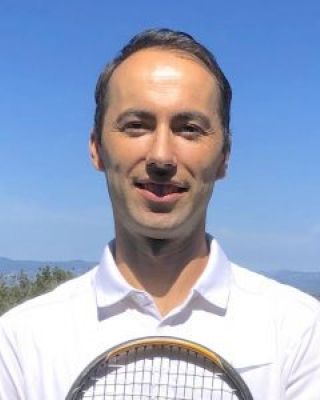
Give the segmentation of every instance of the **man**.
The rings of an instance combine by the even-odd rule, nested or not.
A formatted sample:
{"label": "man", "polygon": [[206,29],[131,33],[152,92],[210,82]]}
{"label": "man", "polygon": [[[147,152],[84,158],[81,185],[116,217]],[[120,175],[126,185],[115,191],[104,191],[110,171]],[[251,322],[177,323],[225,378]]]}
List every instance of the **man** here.
{"label": "man", "polygon": [[205,233],[206,212],[215,182],[225,176],[230,148],[229,119],[231,92],[229,84],[212,55],[189,35],[168,30],[145,31],[135,37],[102,73],[97,85],[95,126],[90,139],[90,151],[94,166],[105,174],[113,209],[116,239],[107,246],[100,263],[95,269],[46,295],[28,302],[6,314],[1,320],[0,351],[0,399],[63,400],[74,380],[89,362],[106,349],[125,340],[152,335],[178,336],[200,343],[218,352],[236,368],[248,385],[255,400],[317,400],[320,394],[320,339],[319,304],[308,296],[239,267],[229,261],[215,239]]}

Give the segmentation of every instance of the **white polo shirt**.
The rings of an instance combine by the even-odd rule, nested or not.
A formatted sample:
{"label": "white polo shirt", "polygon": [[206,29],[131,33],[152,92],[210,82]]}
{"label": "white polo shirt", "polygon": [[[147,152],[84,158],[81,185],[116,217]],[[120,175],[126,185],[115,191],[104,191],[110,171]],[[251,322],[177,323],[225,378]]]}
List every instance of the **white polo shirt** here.
{"label": "white polo shirt", "polygon": [[159,314],[151,297],[147,293],[131,288],[118,271],[112,255],[112,243],[106,247],[100,264],[89,272],[62,285],[50,293],[27,302],[13,309],[0,318],[0,400],[63,400],[77,376],[95,357],[112,346],[133,338],[158,335],[185,338],[201,344],[217,352],[236,368],[248,385],[255,400],[320,400],[320,304],[308,295],[232,264],[226,257],[216,241],[212,238],[210,255],[207,267],[183,304],[173,310],[163,318]]}

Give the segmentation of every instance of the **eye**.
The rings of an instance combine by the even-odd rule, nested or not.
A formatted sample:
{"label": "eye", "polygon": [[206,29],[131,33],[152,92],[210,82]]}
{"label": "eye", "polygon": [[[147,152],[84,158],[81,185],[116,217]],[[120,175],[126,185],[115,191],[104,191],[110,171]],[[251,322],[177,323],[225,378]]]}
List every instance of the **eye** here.
{"label": "eye", "polygon": [[177,133],[189,140],[194,140],[205,134],[205,132],[203,128],[196,124],[188,123],[189,124],[184,124],[180,126],[180,127],[176,129],[176,133]]}
{"label": "eye", "polygon": [[130,121],[126,123],[121,127],[120,128],[121,131],[126,133],[131,136],[139,136],[150,131],[150,127],[145,123],[141,121]]}

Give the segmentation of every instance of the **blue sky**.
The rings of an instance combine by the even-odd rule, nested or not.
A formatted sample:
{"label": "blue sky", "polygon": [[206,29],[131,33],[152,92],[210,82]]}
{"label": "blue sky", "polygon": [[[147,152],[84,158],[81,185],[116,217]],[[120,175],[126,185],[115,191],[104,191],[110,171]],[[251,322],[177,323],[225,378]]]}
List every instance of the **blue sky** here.
{"label": "blue sky", "polygon": [[228,177],[217,185],[208,216],[208,231],[215,235],[233,260],[254,269],[281,269],[320,270],[320,132],[319,94],[320,90],[320,6],[318,1],[269,1],[267,5],[256,1],[136,1],[51,1],[2,1],[0,7],[0,105],[0,256],[21,259],[54,260],[75,259],[99,260],[104,245],[113,235],[112,215],[103,177],[91,167],[87,152],[87,141],[94,109],[93,92],[98,74],[104,65],[133,34],[150,27],[167,27],[187,31],[213,51],[230,81],[234,92],[232,115],[233,148]]}

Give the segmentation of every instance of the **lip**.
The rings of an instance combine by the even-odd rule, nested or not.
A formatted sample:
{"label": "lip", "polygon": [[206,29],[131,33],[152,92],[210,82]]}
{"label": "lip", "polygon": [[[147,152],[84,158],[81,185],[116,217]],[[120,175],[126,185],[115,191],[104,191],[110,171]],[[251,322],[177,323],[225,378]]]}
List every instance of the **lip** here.
{"label": "lip", "polygon": [[189,189],[188,185],[176,181],[162,182],[161,183],[149,180],[138,180],[133,183],[136,189],[145,199],[153,202],[162,203],[172,203],[178,201]]}

